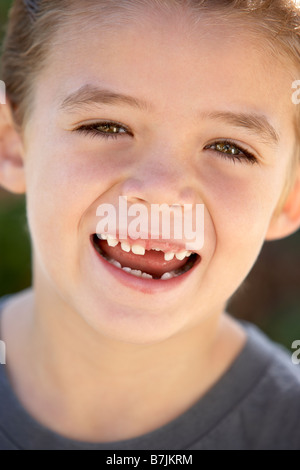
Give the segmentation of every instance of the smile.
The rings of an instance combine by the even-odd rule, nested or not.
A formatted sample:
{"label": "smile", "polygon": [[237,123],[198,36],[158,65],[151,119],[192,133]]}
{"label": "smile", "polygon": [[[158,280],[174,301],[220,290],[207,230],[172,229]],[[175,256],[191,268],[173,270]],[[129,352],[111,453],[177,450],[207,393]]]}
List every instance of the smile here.
{"label": "smile", "polygon": [[173,243],[148,240],[131,241],[131,240],[121,241],[107,234],[94,234],[92,237],[92,242],[95,249],[107,262],[119,269],[133,276],[144,279],[153,280],[161,280],[166,281],[181,276],[191,270],[196,263],[201,257],[197,254],[185,250]]}

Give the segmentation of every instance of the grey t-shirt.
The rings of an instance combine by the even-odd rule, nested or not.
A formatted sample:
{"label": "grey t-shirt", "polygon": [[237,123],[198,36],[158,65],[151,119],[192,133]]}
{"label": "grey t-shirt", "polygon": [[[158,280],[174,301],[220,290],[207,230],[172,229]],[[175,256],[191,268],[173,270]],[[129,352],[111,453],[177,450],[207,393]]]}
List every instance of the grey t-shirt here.
{"label": "grey t-shirt", "polygon": [[46,428],[30,416],[17,399],[7,377],[5,365],[0,365],[0,450],[112,450],[246,450],[300,450],[300,366],[292,365],[291,356],[282,347],[273,343],[254,326],[243,322],[247,335],[247,341],[242,351],[228,370],[203,398],[177,418],[160,428],[139,437],[117,442],[96,444],[75,441],[64,437]]}

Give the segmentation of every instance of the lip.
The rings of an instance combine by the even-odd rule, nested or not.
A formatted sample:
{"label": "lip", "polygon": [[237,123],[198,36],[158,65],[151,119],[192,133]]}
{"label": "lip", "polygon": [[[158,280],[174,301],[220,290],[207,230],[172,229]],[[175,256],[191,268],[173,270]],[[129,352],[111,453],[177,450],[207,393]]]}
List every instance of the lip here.
{"label": "lip", "polygon": [[120,283],[126,287],[130,288],[136,291],[139,291],[146,294],[152,294],[166,292],[175,289],[184,284],[193,273],[201,261],[201,257],[199,256],[194,265],[190,270],[183,274],[174,278],[168,280],[152,279],[145,279],[137,277],[118,268],[107,261],[97,252],[94,246],[92,237],[90,237],[90,244],[94,254],[100,262],[105,270]]}

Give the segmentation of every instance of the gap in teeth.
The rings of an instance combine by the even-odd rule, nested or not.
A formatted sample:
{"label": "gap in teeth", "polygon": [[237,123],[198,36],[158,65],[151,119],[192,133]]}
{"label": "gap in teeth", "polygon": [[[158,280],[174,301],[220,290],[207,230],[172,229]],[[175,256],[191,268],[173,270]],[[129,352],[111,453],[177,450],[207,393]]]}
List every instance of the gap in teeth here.
{"label": "gap in teeth", "polygon": [[[132,269],[128,267],[123,267],[118,261],[111,258],[106,255],[102,252],[101,251],[101,256],[105,258],[109,263],[122,270],[136,277],[147,279],[156,279],[167,280],[178,276],[183,273],[181,272],[175,272],[177,271],[168,272],[164,273],[160,278],[154,277],[151,274],[143,272],[139,270]],[[181,270],[176,270],[179,271]]]}
{"label": "gap in teeth", "polygon": [[131,274],[137,277],[152,279],[156,279],[167,280],[181,275],[188,271],[195,263],[195,254],[192,254],[191,258],[187,260],[187,262],[179,269],[168,272],[163,273],[160,278],[154,277],[148,273],[145,273],[141,271],[132,269],[128,267],[123,267],[118,261],[111,258],[106,255],[97,244],[95,246],[100,255],[104,258],[111,264],[120,269],[122,269],[126,272]]}
{"label": "gap in teeth", "polygon": [[[116,247],[120,242],[121,246],[121,249],[125,252],[129,253],[131,250],[133,254],[142,256],[145,255],[146,249],[137,243],[132,245],[131,245],[126,241],[121,242],[115,238],[110,235],[105,234],[101,234],[99,237],[100,239],[105,240],[110,247]],[[176,252],[165,252],[158,247],[154,247],[149,251],[164,252],[164,261],[170,261],[174,259],[174,257],[181,261],[185,258],[189,258],[192,254],[192,252],[184,250],[180,252],[174,253]]]}

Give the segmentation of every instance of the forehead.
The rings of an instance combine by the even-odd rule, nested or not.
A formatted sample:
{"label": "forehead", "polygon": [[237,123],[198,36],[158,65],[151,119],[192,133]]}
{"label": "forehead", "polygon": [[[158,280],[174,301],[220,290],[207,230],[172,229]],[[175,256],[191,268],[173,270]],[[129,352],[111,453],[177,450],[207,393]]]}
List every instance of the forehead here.
{"label": "forehead", "polygon": [[269,116],[274,126],[281,130],[285,125],[292,125],[295,108],[291,101],[291,89],[294,71],[288,59],[286,68],[276,58],[264,37],[245,27],[245,23],[241,21],[227,21],[219,14],[207,15],[198,15],[197,21],[185,12],[159,15],[144,11],[104,25],[100,18],[83,18],[80,24],[76,21],[70,21],[55,37],[47,63],[39,79],[38,87],[41,99],[51,95],[51,103],[56,106],[71,93],[87,84],[104,87],[133,96],[149,103],[149,107],[161,114],[166,113],[196,118],[199,111],[208,111],[212,108],[220,107],[238,112],[244,110],[262,113]]}

